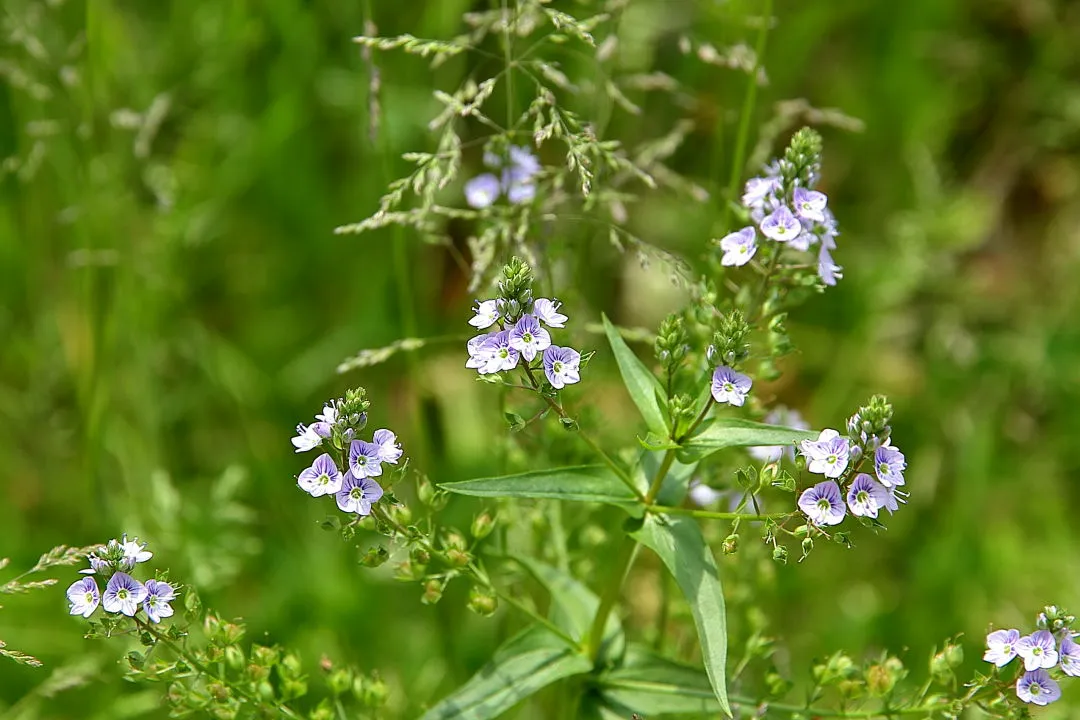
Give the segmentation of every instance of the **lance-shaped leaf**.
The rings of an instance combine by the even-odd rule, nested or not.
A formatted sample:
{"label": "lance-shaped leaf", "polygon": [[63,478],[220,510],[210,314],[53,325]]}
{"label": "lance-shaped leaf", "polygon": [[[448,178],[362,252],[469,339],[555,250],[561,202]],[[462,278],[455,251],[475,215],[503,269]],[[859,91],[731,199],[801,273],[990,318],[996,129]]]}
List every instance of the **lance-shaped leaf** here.
{"label": "lance-shaped leaf", "polygon": [[726,670],[727,640],[725,607],[721,583],[714,557],[695,520],[685,516],[675,517],[649,514],[634,535],[638,541],[656,552],[674,578],[690,606],[698,636],[706,672],[721,709],[727,716],[731,715],[726,692]]}
{"label": "lance-shaped leaf", "polygon": [[683,450],[679,452],[678,459],[685,463],[700,460],[720,450],[733,447],[790,445],[801,440],[818,438],[817,432],[764,424],[736,417],[721,417],[708,420],[690,437],[682,443]]}
{"label": "lance-shaped leaf", "polygon": [[667,414],[662,405],[661,398],[665,397],[664,390],[656,377],[631,350],[605,315],[602,319],[606,335],[611,346],[624,383],[633,401],[638,408],[649,430],[658,437],[665,438],[669,436],[670,431],[667,425]]}
{"label": "lance-shaped leaf", "polygon": [[517,634],[498,649],[491,660],[458,690],[442,700],[424,714],[421,720],[492,720],[548,685],[561,679],[588,672],[592,665],[590,661],[551,631],[538,624]]}
{"label": "lance-shaped leaf", "polygon": [[443,489],[459,494],[481,497],[509,497],[566,500],[609,503],[630,510],[639,505],[634,493],[611,469],[603,465],[590,465],[559,468],[502,476],[475,479],[440,484]]}
{"label": "lance-shaped leaf", "polygon": [[714,714],[720,711],[720,706],[714,693],[708,675],[701,670],[663,657],[643,646],[631,644],[621,665],[605,672],[597,679],[596,684],[605,705],[625,717],[636,712],[649,717],[666,714]]}
{"label": "lance-shaped leaf", "polygon": [[[586,586],[568,574],[554,567],[525,556],[512,556],[514,560],[527,569],[548,591],[551,597],[551,607],[548,615],[552,622],[576,640],[582,641],[590,629],[599,605],[599,598]],[[607,619],[600,658],[620,658],[625,648],[625,638],[621,623],[615,613],[610,613]]]}

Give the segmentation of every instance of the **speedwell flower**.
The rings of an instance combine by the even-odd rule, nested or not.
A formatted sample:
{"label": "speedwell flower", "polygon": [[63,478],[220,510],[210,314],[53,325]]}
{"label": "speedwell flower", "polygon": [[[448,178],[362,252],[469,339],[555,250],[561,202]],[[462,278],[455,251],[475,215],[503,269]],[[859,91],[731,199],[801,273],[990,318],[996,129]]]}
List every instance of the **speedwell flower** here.
{"label": "speedwell flower", "polygon": [[887,444],[880,447],[875,451],[874,462],[875,473],[879,481],[887,487],[901,486],[905,484],[903,473],[906,467],[905,455],[898,449]]}
{"label": "speedwell flower", "polygon": [[544,350],[543,363],[546,377],[554,388],[561,389],[566,385],[578,383],[580,379],[579,369],[580,363],[580,353],[572,348],[551,345]]}
{"label": "speedwell flower", "polygon": [[1080,676],[1080,645],[1075,642],[1066,630],[1061,637],[1059,657],[1059,663],[1061,668],[1067,675],[1075,677]]}
{"label": "speedwell flower", "polygon": [[392,464],[396,464],[403,453],[401,446],[397,441],[396,435],[391,431],[387,429],[379,429],[374,432],[373,437],[373,441],[378,447],[378,456],[380,461]]}
{"label": "speedwell flower", "polygon": [[849,458],[848,438],[841,436],[835,429],[825,429],[820,434],[817,441],[805,440],[800,443],[801,452],[808,461],[808,470],[813,473],[823,474],[830,479],[840,477],[847,466]]}
{"label": "speedwell flower", "polygon": [[1024,661],[1026,671],[1033,671],[1041,668],[1046,669],[1054,667],[1058,661],[1058,654],[1054,637],[1048,630],[1038,630],[1030,635],[1020,638],[1016,644],[1017,653]]}
{"label": "speedwell flower", "polygon": [[551,345],[550,333],[543,328],[535,315],[527,314],[521,318],[509,332],[509,347],[520,352],[527,362],[531,362],[537,355]]}
{"label": "speedwell flower", "polygon": [[1026,672],[1016,681],[1016,692],[1018,697],[1025,702],[1043,706],[1047,705],[1058,700],[1061,696],[1060,685],[1049,676],[1044,668]]}
{"label": "speedwell flower", "polygon": [[500,180],[493,173],[484,173],[473,178],[466,183],[464,188],[466,201],[472,208],[481,209],[489,207],[497,200],[501,192]]}
{"label": "speedwell flower", "polygon": [[69,611],[70,615],[81,615],[86,619],[96,610],[100,600],[100,593],[96,581],[91,577],[84,577],[69,586],[65,594],[70,604]]}
{"label": "speedwell flower", "polygon": [[753,226],[747,226],[738,231],[729,234],[720,240],[719,245],[724,254],[721,259],[721,266],[742,266],[749,262],[756,252],[757,247],[755,240],[756,232]]}
{"label": "speedwell flower", "polygon": [[138,609],[140,603],[145,599],[147,592],[145,586],[126,573],[117,571],[110,579],[102,598],[102,606],[108,612],[114,613],[118,612],[128,616],[134,616]]}
{"label": "speedwell flower", "polygon": [[312,465],[301,472],[298,477],[298,486],[313,497],[317,497],[338,492],[341,487],[343,479],[342,474],[329,453],[324,453],[315,459]]}
{"label": "speedwell flower", "polygon": [[378,445],[360,440],[353,440],[350,446],[349,464],[352,476],[357,479],[368,477],[376,477],[382,475],[382,469]]}
{"label": "speedwell flower", "polygon": [[485,355],[486,363],[478,370],[482,374],[488,374],[516,368],[520,357],[519,352],[510,345],[510,332],[506,330],[489,335],[478,351]]}
{"label": "speedwell flower", "polygon": [[143,607],[149,620],[158,624],[162,618],[170,617],[175,613],[170,603],[176,596],[175,589],[168,583],[151,579],[145,583],[146,596],[143,602]]}
{"label": "speedwell flower", "polygon": [[1003,667],[1018,655],[1016,646],[1021,634],[1015,629],[993,631],[987,635],[986,641],[987,649],[983,657],[984,661],[992,663],[998,667]]}
{"label": "speedwell flower", "polygon": [[298,435],[290,440],[296,449],[295,452],[299,453],[308,451],[317,447],[321,444],[323,438],[317,431],[314,426],[306,426],[302,424],[298,424],[296,430]]}
{"label": "speedwell flower", "polygon": [[545,324],[553,328],[563,328],[568,317],[558,311],[561,306],[560,302],[546,298],[538,298],[534,301],[533,308],[533,313]]}
{"label": "speedwell flower", "polygon": [[714,371],[712,378],[711,393],[717,403],[728,403],[734,406],[742,406],[752,385],[752,380],[747,376],[725,366],[719,366]]}
{"label": "speedwell flower", "polygon": [[888,491],[883,485],[875,481],[867,474],[861,473],[856,476],[849,490],[847,498],[848,505],[854,515],[867,517],[876,518],[879,510],[885,508],[888,501]]}
{"label": "speedwell flower", "polygon": [[336,501],[339,508],[345,512],[356,513],[362,516],[370,515],[372,504],[380,499],[383,494],[383,489],[376,481],[368,477],[357,478],[351,477],[345,480],[341,489],[336,495]]}
{"label": "speedwell flower", "polygon": [[804,491],[799,497],[798,506],[814,525],[837,525],[844,519],[846,512],[840,489],[837,483],[833,481],[823,481]]}
{"label": "speedwell flower", "polygon": [[799,187],[794,190],[793,198],[796,214],[801,218],[821,223],[825,220],[823,212],[827,204],[827,196],[823,193]]}
{"label": "speedwell flower", "polygon": [[802,229],[800,222],[785,205],[781,207],[763,219],[760,224],[761,232],[768,238],[781,242],[786,242],[795,238],[799,235]]}

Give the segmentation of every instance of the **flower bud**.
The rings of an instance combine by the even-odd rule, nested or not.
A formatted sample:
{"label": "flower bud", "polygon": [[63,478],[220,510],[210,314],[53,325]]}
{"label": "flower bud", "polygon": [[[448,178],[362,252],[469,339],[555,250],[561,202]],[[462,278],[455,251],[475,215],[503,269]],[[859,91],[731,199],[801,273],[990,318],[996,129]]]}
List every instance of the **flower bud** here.
{"label": "flower bud", "polygon": [[333,670],[327,678],[327,683],[331,691],[335,695],[339,695],[348,691],[352,685],[353,679],[353,673],[347,668]]}
{"label": "flower bud", "polygon": [[723,553],[728,555],[733,554],[738,550],[738,534],[731,534],[725,538],[722,545]]}
{"label": "flower bud", "polygon": [[421,475],[417,482],[417,496],[421,503],[427,506],[432,506],[435,496],[435,489],[426,476]]}
{"label": "flower bud", "polygon": [[389,507],[388,514],[393,521],[402,526],[407,526],[411,523],[413,518],[412,513],[409,507],[403,504],[394,504]]}
{"label": "flower bud", "polygon": [[445,557],[447,563],[454,567],[463,567],[469,564],[471,560],[471,556],[468,552],[461,550],[455,549],[446,550]]}
{"label": "flower bud", "polygon": [[773,560],[782,564],[787,564],[788,554],[787,549],[783,545],[779,545],[774,548],[772,555]]}
{"label": "flower bud", "polygon": [[375,676],[366,680],[363,684],[363,693],[360,701],[368,708],[379,708],[385,705],[389,696],[389,690],[385,683],[379,677]]}
{"label": "flower bud", "polygon": [[244,667],[246,662],[243,651],[235,645],[230,645],[224,648],[224,655],[226,664],[233,670],[238,670]]}
{"label": "flower bud", "polygon": [[474,518],[470,530],[471,534],[474,538],[479,540],[488,536],[494,528],[495,522],[489,513],[483,512]]}
{"label": "flower bud", "polygon": [[802,552],[804,557],[808,555],[812,550],[814,546],[814,542],[811,537],[807,537],[802,540],[801,546]]}
{"label": "flower bud", "polygon": [[421,599],[422,603],[428,605],[436,604],[442,597],[444,585],[439,579],[430,579],[424,585],[424,592]]}
{"label": "flower bud", "polygon": [[364,555],[360,558],[360,564],[366,567],[379,567],[389,559],[389,552],[385,546],[379,545],[368,549]]}
{"label": "flower bud", "polygon": [[495,613],[498,606],[498,598],[487,590],[474,585],[470,591],[470,595],[468,605],[469,609],[483,617],[488,617]]}

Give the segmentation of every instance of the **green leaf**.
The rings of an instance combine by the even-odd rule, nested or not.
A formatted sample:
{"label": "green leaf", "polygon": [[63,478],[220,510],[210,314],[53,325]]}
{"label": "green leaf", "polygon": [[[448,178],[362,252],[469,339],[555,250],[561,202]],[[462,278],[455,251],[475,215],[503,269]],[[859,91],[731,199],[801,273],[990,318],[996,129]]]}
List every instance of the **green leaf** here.
{"label": "green leaf", "polygon": [[548,685],[561,679],[589,672],[592,663],[551,631],[539,625],[534,625],[513,637],[500,647],[489,662],[458,690],[438,703],[424,714],[421,720],[489,720],[495,718]]}
{"label": "green leaf", "polygon": [[627,717],[634,711],[647,716],[688,713],[715,714],[721,710],[713,691],[708,675],[701,670],[663,657],[643,646],[631,645],[628,649],[623,663],[617,668],[607,671],[598,678],[597,686],[606,705]]}
{"label": "green leaf", "polygon": [[[528,557],[510,556],[525,568],[547,589],[551,596],[551,606],[548,617],[558,627],[577,640],[582,641],[589,631],[599,605],[599,598],[586,586],[568,574],[556,568]],[[601,659],[621,657],[625,649],[625,638],[622,626],[616,614],[612,613],[608,617],[605,627],[604,639],[601,650]]]}
{"label": "green leaf", "polygon": [[720,417],[708,420],[689,438],[683,442],[683,451],[679,453],[678,459],[683,462],[691,462],[702,459],[720,450],[733,447],[789,445],[794,442],[819,437],[817,432],[764,424],[736,417]]}
{"label": "green leaf", "polygon": [[567,467],[487,478],[481,478],[440,484],[441,488],[454,493],[479,497],[500,497],[539,498],[588,502],[602,502],[620,506],[632,512],[634,507],[640,507],[634,494],[608,467],[601,465]]}
{"label": "green leaf", "polygon": [[721,709],[727,716],[731,715],[726,692],[726,670],[727,640],[725,607],[721,583],[714,557],[695,520],[684,516],[674,517],[649,514],[634,537],[657,554],[674,577],[690,606],[698,636],[706,672]]}
{"label": "green leaf", "polygon": [[667,415],[662,406],[660,398],[665,396],[664,390],[655,376],[632,351],[619,334],[617,330],[604,314],[602,318],[606,335],[611,346],[624,383],[632,399],[642,415],[649,430],[656,435],[665,438],[669,437],[670,431],[667,425]]}

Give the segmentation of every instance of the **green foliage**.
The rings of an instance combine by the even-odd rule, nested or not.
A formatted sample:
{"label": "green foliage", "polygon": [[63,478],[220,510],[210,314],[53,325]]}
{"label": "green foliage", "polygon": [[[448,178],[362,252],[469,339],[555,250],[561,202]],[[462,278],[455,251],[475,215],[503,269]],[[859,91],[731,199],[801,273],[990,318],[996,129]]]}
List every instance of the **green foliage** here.
{"label": "green foliage", "polygon": [[421,720],[435,720],[457,718],[464,720],[486,720],[496,717],[544,687],[558,680],[587,672],[590,668],[590,662],[561,639],[543,627],[534,626],[523,631],[509,640],[496,651],[490,662],[456,692],[442,700],[423,715]]}
{"label": "green foliage", "polygon": [[727,627],[724,597],[718,568],[709,547],[696,522],[692,518],[649,515],[634,536],[657,554],[674,578],[689,604],[700,644],[704,666],[714,694],[723,713],[731,717],[726,687]]}

